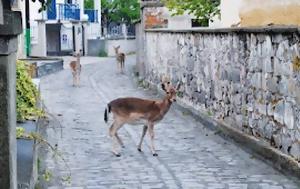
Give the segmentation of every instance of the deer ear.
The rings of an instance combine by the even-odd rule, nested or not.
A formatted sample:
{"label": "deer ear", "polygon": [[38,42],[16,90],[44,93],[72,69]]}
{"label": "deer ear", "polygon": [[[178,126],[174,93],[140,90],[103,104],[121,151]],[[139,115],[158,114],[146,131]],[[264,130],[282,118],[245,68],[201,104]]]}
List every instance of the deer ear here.
{"label": "deer ear", "polygon": [[162,82],[161,86],[164,91],[166,91],[165,84],[163,83]]}
{"label": "deer ear", "polygon": [[181,86],[181,83],[179,81],[176,86],[176,90],[179,90]]}

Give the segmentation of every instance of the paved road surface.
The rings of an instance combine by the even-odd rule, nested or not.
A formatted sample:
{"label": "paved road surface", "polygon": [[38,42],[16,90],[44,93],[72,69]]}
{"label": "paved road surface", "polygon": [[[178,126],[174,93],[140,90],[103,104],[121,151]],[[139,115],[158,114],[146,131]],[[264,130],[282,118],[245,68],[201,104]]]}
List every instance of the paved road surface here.
{"label": "paved road surface", "polygon": [[122,156],[118,158],[111,153],[111,141],[108,135],[108,127],[103,120],[103,112],[107,102],[115,98],[123,96],[131,96],[151,98],[157,98],[154,94],[141,88],[136,88],[131,81],[129,72],[135,60],[133,56],[128,58],[126,75],[116,74],[116,67],[115,60],[111,58],[82,58],[83,69],[82,74],[82,86],[78,88],[72,88],[71,72],[66,65],[65,70],[43,78],[41,82],[41,88],[42,96],[49,112],[54,115],[47,130],[49,141],[53,144],[57,143],[71,170],[72,175],[70,184],[60,180],[69,172],[61,161],[53,159],[50,152],[46,158],[47,167],[54,175],[49,184],[50,189],[64,188],[69,189],[117,189],[122,188],[131,189],[140,188],[144,189],[151,188],[167,188],[174,189],[178,188],[193,189],[295,189],[300,187],[288,177],[283,175],[266,164],[247,153],[231,142],[223,139],[212,131],[208,130],[190,116],[183,113],[173,107],[162,122],[156,125],[155,129],[156,145],[159,157],[153,157],[148,147],[149,143],[148,135],[143,147],[144,153],[139,153],[136,148],[142,132],[142,127],[134,126],[124,126],[119,132],[127,148],[121,150]]}

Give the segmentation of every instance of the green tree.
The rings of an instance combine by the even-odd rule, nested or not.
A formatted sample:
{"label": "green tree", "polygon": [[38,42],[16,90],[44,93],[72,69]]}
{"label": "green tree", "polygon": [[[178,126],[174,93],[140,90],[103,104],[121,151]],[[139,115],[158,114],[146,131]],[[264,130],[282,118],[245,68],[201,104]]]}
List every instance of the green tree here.
{"label": "green tree", "polygon": [[[41,7],[39,8],[38,12],[42,12],[42,11],[46,10],[47,6],[49,6],[52,0],[38,0],[40,4]],[[36,0],[31,0],[32,2],[36,2]]]}
{"label": "green tree", "polygon": [[138,0],[116,0],[112,1],[108,0],[101,0],[101,5],[103,10],[104,16],[106,16],[108,21],[120,22],[131,23],[132,23],[140,18],[140,5]]}
{"label": "green tree", "polygon": [[84,0],[84,8],[87,9],[94,9],[94,0]]}
{"label": "green tree", "polygon": [[188,14],[192,14],[201,22],[205,20],[209,20],[212,21],[212,18],[220,14],[219,6],[220,4],[220,0],[162,0],[165,4],[173,13],[172,15],[181,15],[187,12]]}

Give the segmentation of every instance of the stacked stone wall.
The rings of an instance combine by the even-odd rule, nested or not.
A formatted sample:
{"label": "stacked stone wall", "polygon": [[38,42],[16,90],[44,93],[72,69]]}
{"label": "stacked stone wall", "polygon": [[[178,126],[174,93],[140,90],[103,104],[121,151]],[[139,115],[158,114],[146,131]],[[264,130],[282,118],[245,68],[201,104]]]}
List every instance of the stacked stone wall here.
{"label": "stacked stone wall", "polygon": [[300,160],[300,41],[299,28],[285,28],[274,30],[254,29],[180,31],[156,30],[148,30],[145,35],[144,48],[146,78],[149,82],[158,84],[162,75],[168,75],[174,83],[180,81],[182,85],[178,94],[180,101],[211,117],[216,120],[221,121],[249,134],[265,139],[281,151]]}

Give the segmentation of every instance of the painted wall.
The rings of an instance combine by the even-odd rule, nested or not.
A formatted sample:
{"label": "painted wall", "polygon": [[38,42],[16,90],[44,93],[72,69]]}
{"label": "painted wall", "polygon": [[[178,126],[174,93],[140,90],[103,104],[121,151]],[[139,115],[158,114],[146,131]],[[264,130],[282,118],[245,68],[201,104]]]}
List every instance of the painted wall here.
{"label": "painted wall", "polygon": [[221,27],[231,27],[231,25],[239,23],[240,21],[239,13],[243,0],[221,0],[220,11],[221,9]]}
{"label": "painted wall", "polygon": [[131,53],[135,53],[136,51],[136,43],[135,39],[119,39],[115,40],[109,39],[106,42],[106,51],[109,57],[110,56],[115,56],[115,52],[113,47],[116,46],[120,45],[120,51],[126,54]]}
{"label": "painted wall", "polygon": [[37,43],[32,43],[31,48],[32,46],[31,52],[31,56],[43,56],[43,57],[47,56],[47,45],[46,32],[46,28],[45,21],[42,21],[37,23],[37,33],[35,35],[39,36],[36,42]]}
{"label": "painted wall", "polygon": [[272,24],[285,25],[300,25],[300,0],[240,0],[221,0],[221,18],[223,27],[229,27],[234,24],[240,22],[240,26],[264,26]]}
{"label": "painted wall", "polygon": [[191,19],[195,17],[187,14],[183,15],[175,16],[170,16],[173,14],[165,7],[145,7],[143,10],[143,18],[145,22],[145,28],[160,28],[179,29],[187,29],[191,28]]}
{"label": "painted wall", "polygon": [[87,39],[96,39],[100,37],[101,35],[101,27],[100,23],[88,23],[86,26],[86,35]]}

